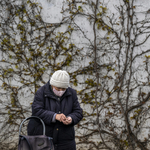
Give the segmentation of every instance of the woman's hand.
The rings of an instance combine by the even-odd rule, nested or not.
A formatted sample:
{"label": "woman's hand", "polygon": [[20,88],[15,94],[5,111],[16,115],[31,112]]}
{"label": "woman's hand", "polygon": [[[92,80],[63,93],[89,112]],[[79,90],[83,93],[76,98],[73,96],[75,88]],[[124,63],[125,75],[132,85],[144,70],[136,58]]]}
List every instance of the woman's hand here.
{"label": "woman's hand", "polygon": [[56,120],[61,121],[59,122],[63,122],[63,124],[68,125],[72,123],[72,119],[69,115],[69,117],[66,117],[63,113],[61,114],[56,114]]}
{"label": "woman's hand", "polygon": [[61,121],[66,125],[68,125],[72,123],[72,118],[70,116],[65,119],[67,120]]}
{"label": "woman's hand", "polygon": [[63,114],[56,114],[56,120],[61,121],[59,122],[64,122],[66,120],[66,116],[62,113]]}

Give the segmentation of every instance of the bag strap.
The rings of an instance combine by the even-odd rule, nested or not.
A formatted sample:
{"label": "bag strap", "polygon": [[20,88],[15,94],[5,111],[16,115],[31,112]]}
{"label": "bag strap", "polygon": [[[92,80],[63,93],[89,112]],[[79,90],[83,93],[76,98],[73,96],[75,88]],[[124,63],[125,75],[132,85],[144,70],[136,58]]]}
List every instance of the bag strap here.
{"label": "bag strap", "polygon": [[30,119],[39,119],[43,126],[43,135],[45,135],[45,125],[42,119],[36,116],[32,116],[30,117],[29,117],[23,120],[20,126],[19,131],[19,137],[21,134],[21,129],[24,122]]}
{"label": "bag strap", "polygon": [[28,145],[29,149],[29,150],[33,150],[31,145],[30,144],[28,140],[25,136],[21,135],[18,135],[22,138],[19,140],[24,140],[25,139]]}

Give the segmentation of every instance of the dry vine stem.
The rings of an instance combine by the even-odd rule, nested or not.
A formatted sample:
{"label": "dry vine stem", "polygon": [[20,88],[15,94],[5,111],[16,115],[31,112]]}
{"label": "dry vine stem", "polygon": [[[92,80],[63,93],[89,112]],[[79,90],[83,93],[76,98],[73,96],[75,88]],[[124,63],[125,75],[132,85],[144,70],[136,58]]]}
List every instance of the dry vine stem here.
{"label": "dry vine stem", "polygon": [[81,0],[67,0],[63,3],[62,12],[63,17],[61,22],[56,24],[44,22],[41,15],[42,9],[42,5],[29,0],[21,2],[16,1],[0,0],[0,23],[0,51],[1,55],[0,60],[0,83],[3,87],[0,91],[0,123],[1,127],[0,138],[0,149],[4,150],[12,149],[16,149],[18,140],[18,131],[20,123],[24,118],[30,116],[31,112],[31,105],[34,94],[39,87],[47,82],[53,72],[59,69],[65,69],[70,73],[71,79],[71,86],[76,88],[80,102],[84,111],[84,118],[81,123],[76,126],[77,134],[76,133],[77,149],[92,149],[98,150],[102,149],[117,150],[145,150],[150,149],[149,140],[149,124],[150,106],[149,101],[150,95],[149,91],[150,79],[150,67],[149,69],[150,50],[147,46],[149,42],[150,32],[149,28],[150,22],[147,14],[142,13],[142,18],[140,18],[140,13],[136,13],[136,9],[138,2],[134,0],[121,0],[113,5],[107,5],[109,3],[98,0]]}

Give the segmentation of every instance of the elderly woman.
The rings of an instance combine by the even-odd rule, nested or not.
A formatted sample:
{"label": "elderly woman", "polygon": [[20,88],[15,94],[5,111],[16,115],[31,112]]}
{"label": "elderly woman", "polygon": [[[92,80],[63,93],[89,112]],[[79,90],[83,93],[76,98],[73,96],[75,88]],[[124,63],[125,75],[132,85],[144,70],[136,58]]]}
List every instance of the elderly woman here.
{"label": "elderly woman", "polygon": [[[82,110],[79,104],[76,92],[75,90],[69,87],[70,78],[68,73],[63,70],[59,70],[55,72],[54,73],[49,81],[43,86],[38,89],[35,95],[33,104],[32,105],[32,116],[37,116],[41,118],[44,122],[46,127],[46,135],[53,138],[53,141],[55,150],[76,150],[75,135],[74,125],[76,125],[81,120],[83,116],[82,114]],[[28,125],[28,134],[31,135],[38,135],[42,134],[42,127],[41,123],[36,120],[31,119]]]}

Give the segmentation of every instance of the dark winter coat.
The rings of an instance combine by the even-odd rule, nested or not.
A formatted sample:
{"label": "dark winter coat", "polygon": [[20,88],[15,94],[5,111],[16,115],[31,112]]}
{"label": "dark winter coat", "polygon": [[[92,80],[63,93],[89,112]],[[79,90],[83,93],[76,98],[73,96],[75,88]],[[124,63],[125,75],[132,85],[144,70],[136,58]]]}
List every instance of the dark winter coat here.
{"label": "dark winter coat", "polygon": [[[40,117],[44,122],[46,126],[46,135],[52,137],[53,139],[54,144],[56,148],[54,149],[63,150],[63,149],[70,150],[68,149],[74,150],[75,144],[75,136],[74,125],[75,125],[81,120],[83,116],[82,114],[82,110],[79,104],[76,92],[75,90],[69,87],[66,91],[62,97],[57,97],[53,92],[49,83],[48,81],[48,83],[38,89],[35,95],[33,104],[32,105],[32,115]],[[39,135],[43,133],[42,130],[43,132],[42,126],[40,122],[32,119],[29,123],[28,126],[28,134],[31,135]],[[62,113],[67,116],[70,116],[72,119],[72,123],[69,125],[65,125],[61,122],[57,121],[53,124],[52,120],[55,113]]]}

